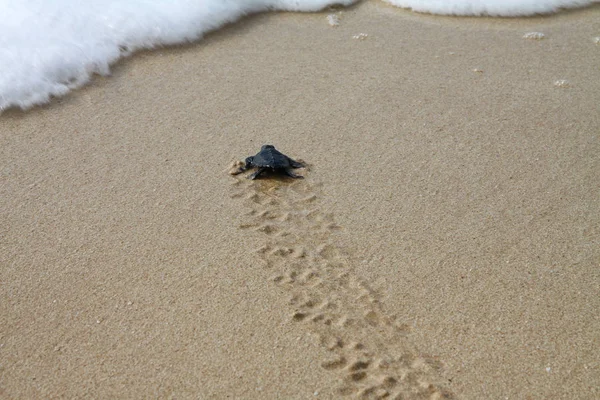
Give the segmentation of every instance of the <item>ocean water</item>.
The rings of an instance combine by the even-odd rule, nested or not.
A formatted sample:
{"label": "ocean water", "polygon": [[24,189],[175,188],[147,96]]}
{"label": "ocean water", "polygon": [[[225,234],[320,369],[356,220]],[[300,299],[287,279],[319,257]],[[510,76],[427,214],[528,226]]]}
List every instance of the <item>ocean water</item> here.
{"label": "ocean water", "polygon": [[[109,75],[111,64],[137,50],[199,40],[204,34],[252,13],[274,10],[313,12],[334,4],[349,5],[357,0],[84,0],[0,0],[0,112],[13,106],[25,109],[48,102],[52,96],[60,96],[87,83],[94,74]],[[388,3],[415,11],[437,14],[466,15],[516,16],[555,12],[560,9],[584,6],[600,0],[384,0]]]}

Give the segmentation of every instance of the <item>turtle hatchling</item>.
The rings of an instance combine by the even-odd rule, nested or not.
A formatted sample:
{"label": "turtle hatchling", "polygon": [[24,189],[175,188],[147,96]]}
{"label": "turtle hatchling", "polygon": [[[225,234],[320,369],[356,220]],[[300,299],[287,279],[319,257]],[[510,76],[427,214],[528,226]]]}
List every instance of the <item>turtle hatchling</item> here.
{"label": "turtle hatchling", "polygon": [[303,178],[303,176],[297,175],[292,172],[292,169],[303,168],[303,164],[288,157],[280,152],[272,145],[263,145],[260,151],[256,155],[246,158],[245,163],[235,173],[241,173],[252,168],[257,168],[257,171],[247,177],[253,180],[257,178],[266,171],[279,172],[293,178]]}

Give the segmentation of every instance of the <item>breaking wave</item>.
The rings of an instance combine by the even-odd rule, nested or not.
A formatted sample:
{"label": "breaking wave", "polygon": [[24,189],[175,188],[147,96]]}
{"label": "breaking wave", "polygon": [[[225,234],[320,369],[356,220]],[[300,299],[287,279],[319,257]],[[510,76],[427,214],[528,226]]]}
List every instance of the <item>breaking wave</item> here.
{"label": "breaking wave", "polygon": [[[0,26],[3,32],[0,36],[0,111],[12,107],[28,108],[48,102],[52,96],[60,96],[88,82],[93,74],[108,75],[110,65],[137,50],[198,40],[206,33],[249,14],[273,10],[311,12],[318,11],[332,4],[349,5],[357,0],[86,0],[34,0],[22,1],[0,0]],[[554,12],[561,8],[586,6],[599,0],[383,0],[394,5],[418,11],[439,14],[472,15],[517,16]]]}

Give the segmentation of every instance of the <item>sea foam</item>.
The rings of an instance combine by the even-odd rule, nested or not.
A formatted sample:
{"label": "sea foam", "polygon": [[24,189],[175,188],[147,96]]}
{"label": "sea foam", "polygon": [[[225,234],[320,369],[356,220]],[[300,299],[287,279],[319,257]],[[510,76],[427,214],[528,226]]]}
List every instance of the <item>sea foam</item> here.
{"label": "sea foam", "polygon": [[[93,74],[107,75],[111,64],[137,50],[198,40],[206,33],[251,13],[274,10],[312,12],[321,10],[332,4],[349,5],[357,0],[85,0],[30,0],[24,1],[0,0],[0,111],[14,106],[26,109],[34,105],[45,103],[53,96],[59,96],[88,82]],[[464,15],[525,15],[555,11],[562,7],[575,7],[590,4],[599,0],[384,0],[396,5],[423,12]]]}
{"label": "sea foam", "polygon": [[59,96],[86,83],[94,73],[107,75],[111,64],[139,49],[194,41],[200,39],[203,34],[234,21],[247,14],[271,10],[302,11],[318,11],[332,3],[347,5],[355,0],[114,0],[32,0],[22,1],[0,0],[0,111],[12,106],[17,106],[26,109],[34,105],[47,102],[51,96]]}
{"label": "sea foam", "polygon": [[398,7],[406,8],[419,12],[446,15],[483,16],[526,16],[538,14],[544,14],[556,12],[563,8],[572,8],[586,6],[599,1],[597,0],[383,0]]}

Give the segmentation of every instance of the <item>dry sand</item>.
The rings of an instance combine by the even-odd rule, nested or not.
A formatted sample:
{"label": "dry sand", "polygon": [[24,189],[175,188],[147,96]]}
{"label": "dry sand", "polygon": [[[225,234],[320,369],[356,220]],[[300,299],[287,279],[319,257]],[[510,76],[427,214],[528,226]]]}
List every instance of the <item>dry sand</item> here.
{"label": "dry sand", "polygon": [[[45,107],[26,112],[10,111],[0,116],[0,398],[337,398],[344,394],[375,396],[413,393],[467,399],[591,399],[600,397],[600,139],[600,48],[592,39],[600,34],[600,7],[526,19],[451,18],[420,15],[373,1],[342,11],[339,27],[330,27],[325,14],[275,14],[255,16],[212,34],[199,44],[139,54],[115,67],[114,74]],[[225,173],[230,162],[255,152],[265,142],[312,165],[304,181],[251,181]],[[522,39],[526,32],[544,32],[544,40]],[[553,84],[563,78],[570,83],[564,88]]]}

